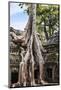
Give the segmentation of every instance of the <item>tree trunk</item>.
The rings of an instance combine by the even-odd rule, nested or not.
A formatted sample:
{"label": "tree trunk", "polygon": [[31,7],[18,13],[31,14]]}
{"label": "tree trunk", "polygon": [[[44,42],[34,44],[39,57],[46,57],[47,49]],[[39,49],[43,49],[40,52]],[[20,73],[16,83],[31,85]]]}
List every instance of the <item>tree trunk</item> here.
{"label": "tree trunk", "polygon": [[44,19],[44,31],[46,39],[47,41],[48,39],[48,34],[46,30],[46,23]]}
{"label": "tree trunk", "polygon": [[36,28],[36,4],[31,4],[29,10],[30,14],[29,12],[29,19],[27,24],[25,28],[26,30],[26,32],[24,36],[22,37],[24,37],[24,41],[20,43],[21,40],[20,38],[19,41],[18,41],[18,37],[17,35],[17,40],[15,41],[17,41],[21,44],[20,45],[21,48],[23,44],[25,46],[26,44],[26,49],[22,49],[21,55],[22,59],[19,66],[19,73],[18,82],[21,84],[19,85],[27,86],[27,84],[30,86],[34,86],[35,85],[35,81],[34,72],[35,68],[34,70],[36,64],[39,64],[39,68],[40,76],[39,74],[40,83],[44,84],[43,83],[42,81],[43,79],[43,70],[44,60],[42,54],[42,50],[44,52],[45,51],[41,43],[41,40],[40,42],[38,35],[37,37]]}

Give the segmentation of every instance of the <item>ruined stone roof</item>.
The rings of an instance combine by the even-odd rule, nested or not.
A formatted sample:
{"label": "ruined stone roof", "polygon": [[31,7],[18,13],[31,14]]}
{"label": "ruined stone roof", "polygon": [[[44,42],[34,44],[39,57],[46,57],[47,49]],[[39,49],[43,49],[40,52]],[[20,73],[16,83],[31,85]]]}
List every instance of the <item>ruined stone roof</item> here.
{"label": "ruined stone roof", "polygon": [[47,45],[58,44],[59,44],[59,31],[55,33],[49,38],[49,40],[47,41]]}
{"label": "ruined stone roof", "polygon": [[11,30],[8,32],[13,32],[17,35],[19,35],[24,31],[15,29],[12,27],[11,26],[9,30]]}
{"label": "ruined stone roof", "polygon": [[[60,60],[58,59],[59,56],[58,55],[59,55],[57,51],[58,50],[58,47],[55,47],[59,45],[59,31],[53,34],[49,39],[47,42],[45,46],[46,46],[46,50],[47,50],[46,57],[45,59],[46,61],[44,61],[49,63],[50,62],[58,63],[58,60]],[[53,48],[52,46],[54,46]],[[51,48],[52,47],[52,48]]]}

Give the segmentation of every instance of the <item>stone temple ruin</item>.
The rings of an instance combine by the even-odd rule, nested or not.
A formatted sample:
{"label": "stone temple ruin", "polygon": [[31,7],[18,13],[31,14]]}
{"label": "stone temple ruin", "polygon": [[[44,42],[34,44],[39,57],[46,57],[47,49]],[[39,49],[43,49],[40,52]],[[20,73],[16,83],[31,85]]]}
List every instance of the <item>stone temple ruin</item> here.
{"label": "stone temple ruin", "polygon": [[[51,84],[55,84],[53,83],[58,84],[59,84],[59,32],[56,32],[56,33],[52,35],[49,39],[46,44],[43,45],[43,46],[46,50],[46,52],[42,53],[43,55],[44,60],[43,75],[43,79],[49,84],[47,85]],[[20,37],[21,35],[22,33],[23,35],[23,31],[16,30],[11,27],[10,26],[9,35],[9,48],[10,46],[9,51],[9,65],[10,71],[9,69],[10,73],[10,84],[11,86],[16,83],[18,82],[19,72],[19,63],[21,62],[21,58],[22,58],[20,54],[21,52],[21,48],[18,41],[16,42],[15,43],[14,38],[16,38],[16,35]],[[34,76],[36,85],[39,84],[39,67],[36,62],[34,70]],[[26,46],[23,47],[26,48]]]}

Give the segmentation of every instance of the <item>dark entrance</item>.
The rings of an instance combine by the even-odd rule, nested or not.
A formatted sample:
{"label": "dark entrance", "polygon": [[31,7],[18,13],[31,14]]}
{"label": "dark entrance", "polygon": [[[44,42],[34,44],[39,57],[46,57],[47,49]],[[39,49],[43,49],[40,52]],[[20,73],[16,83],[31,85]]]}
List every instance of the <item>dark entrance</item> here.
{"label": "dark entrance", "polygon": [[39,82],[39,74],[40,76],[39,70],[39,66],[34,70],[34,74],[35,82],[37,85]]}
{"label": "dark entrance", "polygon": [[47,74],[49,78],[52,78],[52,69],[51,68],[47,68]]}
{"label": "dark entrance", "polygon": [[48,76],[46,76],[48,81],[51,82],[52,80],[52,68],[47,68],[47,73],[46,71],[47,75]]}
{"label": "dark entrance", "polygon": [[11,82],[12,84],[17,82],[18,80],[18,72],[14,71],[16,72],[11,72]]}

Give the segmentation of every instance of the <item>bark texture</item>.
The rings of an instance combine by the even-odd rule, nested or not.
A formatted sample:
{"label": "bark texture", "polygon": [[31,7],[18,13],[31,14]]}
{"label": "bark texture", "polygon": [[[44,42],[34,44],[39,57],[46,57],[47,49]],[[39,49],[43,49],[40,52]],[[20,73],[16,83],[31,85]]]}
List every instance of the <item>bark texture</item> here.
{"label": "bark texture", "polygon": [[34,74],[35,66],[36,68],[38,64],[39,68],[39,73],[41,73],[37,76],[39,76],[39,83],[44,84],[45,82],[43,80],[43,70],[44,60],[42,55],[42,51],[43,53],[45,51],[42,45],[41,41],[40,41],[36,31],[36,4],[30,4],[29,9],[29,19],[27,24],[25,28],[25,33],[20,36],[21,37],[16,36],[15,41],[15,42],[20,43],[20,47],[23,48],[21,50],[21,54],[20,52],[22,59],[21,57],[21,61],[19,65],[19,70],[18,83],[23,86],[35,86],[36,85],[35,80]]}

